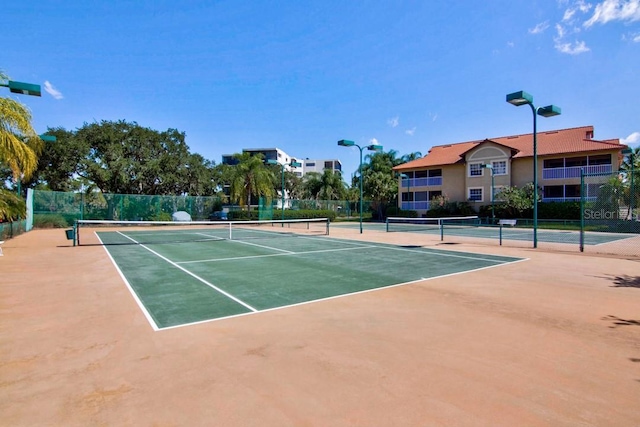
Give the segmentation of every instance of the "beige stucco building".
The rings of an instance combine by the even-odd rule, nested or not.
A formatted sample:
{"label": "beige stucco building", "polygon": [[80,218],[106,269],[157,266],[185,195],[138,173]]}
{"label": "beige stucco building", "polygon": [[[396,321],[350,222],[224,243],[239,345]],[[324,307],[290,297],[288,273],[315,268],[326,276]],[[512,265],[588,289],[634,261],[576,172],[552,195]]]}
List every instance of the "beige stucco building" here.
{"label": "beige stucco building", "polygon": [[[521,187],[533,181],[533,133],[435,146],[423,157],[398,166],[393,169],[401,174],[399,205],[404,210],[416,210],[420,214],[426,213],[433,197],[445,196],[451,201],[466,201],[476,208],[491,203],[492,182],[491,177],[493,170],[493,190],[496,195],[504,186]],[[537,133],[537,176],[543,202],[575,200],[580,200],[580,182],[581,170],[586,174],[614,172],[619,169],[622,159],[621,150],[627,147],[620,144],[619,139],[595,140],[593,125],[575,128],[565,129]]]}

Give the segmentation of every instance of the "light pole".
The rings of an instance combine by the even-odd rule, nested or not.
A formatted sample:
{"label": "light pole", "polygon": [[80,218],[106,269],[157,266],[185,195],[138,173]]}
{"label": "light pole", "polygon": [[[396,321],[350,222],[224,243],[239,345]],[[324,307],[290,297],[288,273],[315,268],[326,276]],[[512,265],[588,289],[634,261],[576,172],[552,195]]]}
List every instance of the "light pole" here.
{"label": "light pole", "polygon": [[281,165],[281,181],[282,203],[282,210],[281,217],[284,221],[285,201],[285,182],[284,178],[285,166],[300,167],[301,163],[295,161],[291,161],[290,163],[281,164],[276,160],[271,159],[267,160],[267,164],[277,165]]}
{"label": "light pole", "polygon": [[635,161],[633,149],[628,147],[622,150],[622,155],[628,155],[630,164],[630,199],[629,203],[631,219],[633,222],[634,218],[633,216],[634,212],[634,171],[634,161]]}
{"label": "light pole", "polygon": [[[408,204],[408,210],[411,210],[411,195],[410,190],[411,180],[409,175],[407,174],[401,173],[400,176],[403,180],[407,178],[408,194],[408,198],[407,196]],[[402,197],[400,197],[400,209],[402,209]]]}
{"label": "light pole", "polygon": [[491,207],[492,221],[492,225],[495,224],[495,220],[494,201],[494,170],[492,164],[482,164],[482,168],[489,169],[491,172]]}
{"label": "light pole", "polygon": [[537,248],[538,209],[538,192],[537,163],[537,128],[536,114],[545,117],[550,117],[560,115],[561,111],[560,107],[554,105],[550,105],[543,107],[535,107],[533,104],[533,96],[524,91],[520,91],[506,95],[506,101],[515,106],[520,106],[526,104],[530,106],[533,114],[533,185],[534,189],[533,212],[533,247]]}
{"label": "light pole", "polygon": [[339,140],[338,143],[339,146],[349,147],[354,146],[358,148],[360,153],[359,168],[359,181],[360,199],[359,214],[360,232],[362,235],[363,229],[362,221],[363,219],[363,188],[362,165],[362,154],[364,149],[371,151],[381,152],[383,149],[382,145],[374,144],[362,147],[358,145],[353,141],[347,140]]}

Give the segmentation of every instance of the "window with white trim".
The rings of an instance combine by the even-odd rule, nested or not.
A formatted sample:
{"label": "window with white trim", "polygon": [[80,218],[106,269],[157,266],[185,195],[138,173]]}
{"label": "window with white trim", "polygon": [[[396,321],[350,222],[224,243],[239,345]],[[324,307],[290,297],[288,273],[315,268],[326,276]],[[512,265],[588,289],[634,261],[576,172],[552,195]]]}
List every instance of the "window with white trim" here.
{"label": "window with white trim", "polygon": [[482,167],[482,163],[470,163],[469,166],[469,176],[482,176],[483,172]]}
{"label": "window with white trim", "polygon": [[483,200],[483,188],[479,187],[477,188],[469,188],[468,191],[468,200],[471,201],[478,202],[482,202]]}
{"label": "window with white trim", "polygon": [[493,161],[492,164],[493,171],[494,175],[505,175],[507,174],[507,170],[506,161]]}

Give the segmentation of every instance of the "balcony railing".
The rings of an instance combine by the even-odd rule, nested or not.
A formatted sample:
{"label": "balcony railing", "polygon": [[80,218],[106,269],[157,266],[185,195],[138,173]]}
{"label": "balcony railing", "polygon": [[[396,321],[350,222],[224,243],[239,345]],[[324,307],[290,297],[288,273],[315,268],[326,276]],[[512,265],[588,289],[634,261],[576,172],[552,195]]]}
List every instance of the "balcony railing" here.
{"label": "balcony railing", "polygon": [[424,178],[402,179],[402,187],[404,188],[409,187],[409,183],[411,188],[415,187],[432,186],[442,186],[442,177],[427,177],[429,178]]}
{"label": "balcony railing", "polygon": [[[544,202],[580,202],[581,198],[579,197],[543,197],[542,200]],[[594,201],[598,198],[596,197],[588,197],[584,197],[586,201]]]}
{"label": "balcony railing", "polygon": [[429,210],[429,206],[430,202],[428,201],[414,201],[410,202],[406,201],[403,201],[401,205],[401,209],[404,210]]}
{"label": "balcony railing", "polygon": [[613,169],[611,164],[604,164],[602,165],[580,166],[561,168],[547,168],[543,169],[542,179],[557,179],[580,178],[581,170],[584,170],[584,174],[600,174],[611,173]]}

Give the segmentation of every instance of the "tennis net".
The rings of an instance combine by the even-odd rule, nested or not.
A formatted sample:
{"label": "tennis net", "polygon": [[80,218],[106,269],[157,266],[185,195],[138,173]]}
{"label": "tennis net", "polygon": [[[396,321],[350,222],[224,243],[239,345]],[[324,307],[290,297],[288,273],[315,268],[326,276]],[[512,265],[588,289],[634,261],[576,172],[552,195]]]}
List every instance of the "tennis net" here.
{"label": "tennis net", "polygon": [[309,219],[276,220],[260,221],[201,221],[183,222],[161,221],[120,221],[98,220],[78,220],[75,225],[74,245],[92,244],[87,231],[97,232],[99,244],[111,245],[124,244],[152,244],[213,241],[222,240],[239,240],[306,235],[329,235],[329,220],[325,218]]}
{"label": "tennis net", "polygon": [[480,225],[480,219],[476,216],[464,216],[460,217],[425,218],[388,217],[386,221],[386,232],[441,232],[446,228],[453,228],[476,227]]}

